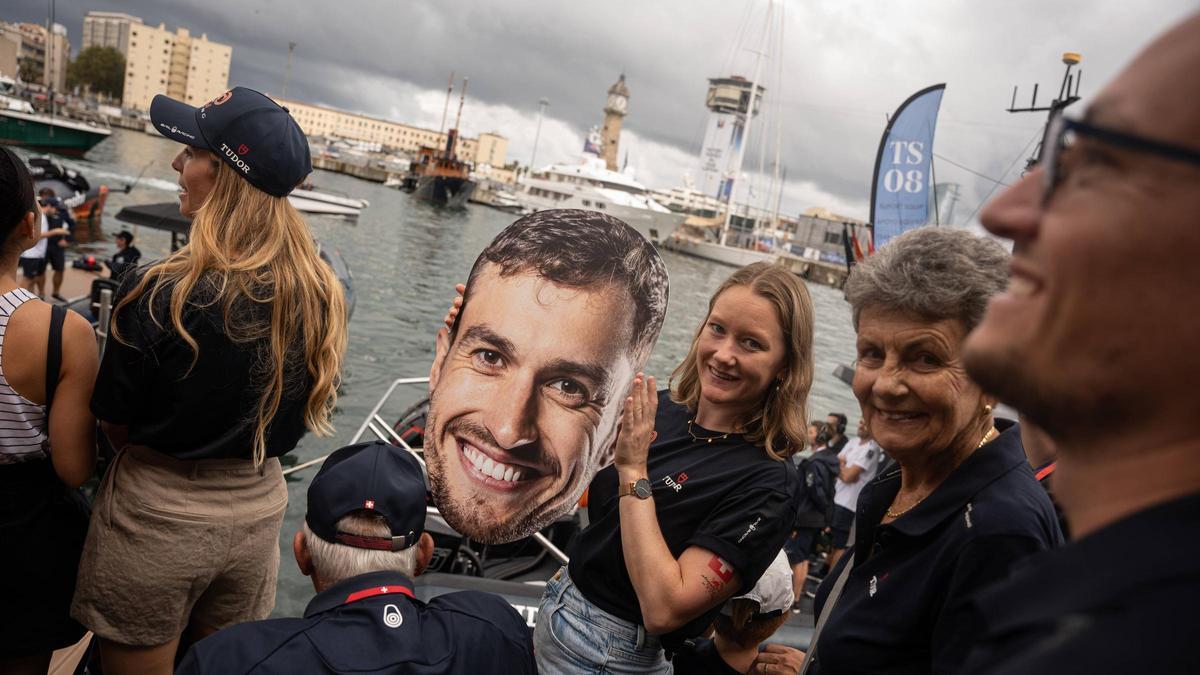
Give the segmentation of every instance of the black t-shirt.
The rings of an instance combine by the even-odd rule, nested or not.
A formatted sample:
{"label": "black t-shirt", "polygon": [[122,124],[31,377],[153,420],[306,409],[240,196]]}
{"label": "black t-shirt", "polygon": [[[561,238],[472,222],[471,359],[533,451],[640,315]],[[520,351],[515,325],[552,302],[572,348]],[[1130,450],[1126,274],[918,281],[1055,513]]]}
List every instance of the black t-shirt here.
{"label": "black t-shirt", "polygon": [[48,215],[47,218],[49,229],[66,228],[72,234],[66,235],[55,235],[48,238],[47,246],[58,248],[58,243],[65,239],[69,241],[73,238],[73,234],[76,227],[76,223],[69,209],[57,198],[49,198],[46,203],[58,209],[53,215]]}
{"label": "black t-shirt", "polygon": [[1011,577],[979,594],[974,603],[984,621],[964,673],[998,675],[1047,675],[1063,673],[1113,674],[1146,673],[1179,675],[1200,673],[1200,653],[1193,643],[1196,631],[1193,615],[1200,602],[1200,542],[1195,535],[1200,518],[1200,491],[1132,514],[1076,540],[1064,548],[1029,558]]}
{"label": "black t-shirt", "polygon": [[700,638],[686,642],[680,650],[676,652],[672,660],[672,665],[674,672],[684,675],[740,675],[739,671],[731,667],[720,655],[713,640]]}
{"label": "black t-shirt", "polygon": [[[266,348],[266,341],[236,342],[226,334],[220,305],[206,301],[212,287],[202,280],[182,314],[182,323],[197,343],[199,354],[193,367],[194,351],[175,333],[169,314],[169,288],[163,288],[155,298],[154,319],[150,315],[148,291],[114,317],[122,339],[110,334],[100,367],[91,404],[91,411],[101,420],[129,426],[129,443],[146,446],[181,459],[252,458],[255,417],[262,388],[259,352]],[[305,431],[304,408],[310,386],[302,355],[295,349],[286,361],[284,394],[266,437],[266,457],[279,456],[293,450]],[[269,306],[240,302],[234,311],[260,313],[259,320],[268,320]],[[113,306],[137,283],[141,274],[127,274]]]}
{"label": "black t-shirt", "polygon": [[[793,463],[769,458],[764,450],[735,435],[711,443],[695,441],[688,432],[689,410],[670,400],[668,389],[660,392],[655,427],[658,437],[650,448],[647,466],[659,525],[671,554],[677,558],[690,546],[702,547],[721,557],[740,574],[742,586],[737,595],[750,590],[781,549],[791,529],[801,484]],[[586,598],[602,610],[633,623],[643,623],[637,597],[626,567],[621,541],[617,470],[611,465],[597,474],[589,487],[589,525],[574,543],[569,569],[573,581]],[[668,648],[699,634],[710,625],[720,608],[719,604],[663,639]],[[722,435],[693,425],[693,432],[702,437]]]}
{"label": "black t-shirt", "polygon": [[113,277],[117,279],[122,279],[126,273],[138,264],[141,257],[141,253],[139,249],[134,246],[130,245],[114,254],[109,265]]}

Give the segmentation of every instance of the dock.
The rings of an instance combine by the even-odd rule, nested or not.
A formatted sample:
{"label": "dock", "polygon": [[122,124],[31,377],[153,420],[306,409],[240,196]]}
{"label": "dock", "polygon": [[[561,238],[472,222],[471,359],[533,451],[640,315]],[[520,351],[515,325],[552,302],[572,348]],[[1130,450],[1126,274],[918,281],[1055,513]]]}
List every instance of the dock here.
{"label": "dock", "polygon": [[653,243],[668,250],[738,268],[757,262],[771,262],[785,267],[790,271],[806,281],[811,281],[838,289],[843,287],[849,272],[844,265],[807,258],[788,253],[776,251],[763,251],[726,246],[690,235],[676,232],[658,241],[656,237]]}
{"label": "dock", "polygon": [[386,169],[357,164],[326,156],[317,155],[312,157],[313,168],[335,172],[378,183],[383,183],[389,178],[389,173]]}

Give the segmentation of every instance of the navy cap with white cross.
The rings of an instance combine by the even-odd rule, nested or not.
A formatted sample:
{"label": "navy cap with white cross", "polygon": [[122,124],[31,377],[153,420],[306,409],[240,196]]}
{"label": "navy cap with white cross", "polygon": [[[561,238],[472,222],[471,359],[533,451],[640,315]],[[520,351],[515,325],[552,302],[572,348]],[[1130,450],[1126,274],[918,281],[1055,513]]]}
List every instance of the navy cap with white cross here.
{"label": "navy cap with white cross", "polygon": [[[405,549],[416,543],[424,531],[427,501],[427,489],[423,471],[416,457],[406,450],[382,442],[376,441],[343,447],[330,455],[309,485],[306,522],[313,533],[325,541],[360,548],[396,551]],[[362,510],[377,513],[386,520],[392,537],[372,537],[338,531],[337,524],[343,517]]]}

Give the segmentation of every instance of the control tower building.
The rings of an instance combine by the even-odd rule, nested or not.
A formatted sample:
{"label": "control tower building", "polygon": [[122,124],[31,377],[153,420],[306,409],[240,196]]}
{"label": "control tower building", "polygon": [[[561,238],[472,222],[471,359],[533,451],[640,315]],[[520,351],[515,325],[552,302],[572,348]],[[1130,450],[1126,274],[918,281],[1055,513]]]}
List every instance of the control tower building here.
{"label": "control tower building", "polygon": [[710,111],[701,152],[697,189],[703,193],[723,201],[728,201],[732,191],[733,182],[740,172],[743,155],[742,148],[748,115],[757,115],[765,89],[760,83],[751,106],[751,82],[740,76],[732,76],[724,78],[710,78],[705,104]]}

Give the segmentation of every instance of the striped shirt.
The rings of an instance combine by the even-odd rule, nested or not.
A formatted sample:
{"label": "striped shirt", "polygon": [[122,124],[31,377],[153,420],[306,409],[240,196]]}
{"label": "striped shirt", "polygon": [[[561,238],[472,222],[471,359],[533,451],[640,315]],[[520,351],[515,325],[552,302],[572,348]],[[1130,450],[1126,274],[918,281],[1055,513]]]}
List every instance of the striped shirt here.
{"label": "striped shirt", "polygon": [[45,407],[34,403],[15,392],[3,374],[3,349],[4,337],[10,317],[19,306],[36,297],[29,291],[18,288],[0,296],[0,465],[40,459],[46,457],[45,449],[47,420]]}

